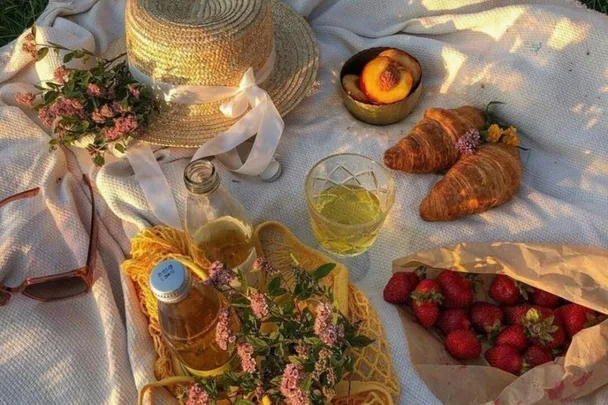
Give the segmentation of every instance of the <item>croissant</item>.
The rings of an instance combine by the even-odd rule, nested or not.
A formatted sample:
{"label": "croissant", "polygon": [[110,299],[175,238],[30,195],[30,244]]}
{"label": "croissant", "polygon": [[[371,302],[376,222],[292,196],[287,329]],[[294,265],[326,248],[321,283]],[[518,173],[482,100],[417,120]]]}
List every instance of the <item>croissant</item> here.
{"label": "croissant", "polygon": [[501,143],[487,143],[481,145],[475,154],[462,156],[439,182],[435,184],[429,194],[420,205],[420,216],[427,221],[450,221],[468,215],[482,212],[509,201],[519,188],[523,168],[517,147]]}
{"label": "croissant", "polygon": [[400,170],[411,173],[432,173],[448,169],[457,161],[460,154],[455,147],[459,138],[471,129],[482,130],[485,120],[484,110],[471,106],[463,106],[455,109],[445,109],[431,108],[426,111],[423,119],[410,131],[409,135],[401,139],[397,145],[387,150],[384,156],[384,162],[387,167],[396,170]]}

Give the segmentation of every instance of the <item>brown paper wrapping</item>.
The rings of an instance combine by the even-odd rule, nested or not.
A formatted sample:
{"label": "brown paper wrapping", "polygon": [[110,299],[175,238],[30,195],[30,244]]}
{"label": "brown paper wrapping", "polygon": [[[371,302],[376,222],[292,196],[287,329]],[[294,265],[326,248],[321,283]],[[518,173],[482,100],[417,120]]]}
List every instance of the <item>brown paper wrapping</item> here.
{"label": "brown paper wrapping", "polygon": [[[417,324],[409,310],[402,309],[400,312],[414,366],[431,391],[445,404],[466,405],[557,404],[580,398],[608,383],[608,321],[582,331],[575,335],[565,357],[559,357],[553,362],[535,368],[519,377],[489,366],[483,357],[467,363],[460,362],[451,357],[445,349],[439,335]],[[393,262],[393,272],[410,271],[421,265],[429,267],[428,276],[433,278],[443,269],[481,274],[476,300],[492,301],[486,294],[494,274],[504,274],[532,286],[537,287],[602,313],[608,314],[608,250],[591,247],[544,244],[499,242],[495,243],[466,243],[416,254]],[[488,346],[484,343],[484,353]]]}

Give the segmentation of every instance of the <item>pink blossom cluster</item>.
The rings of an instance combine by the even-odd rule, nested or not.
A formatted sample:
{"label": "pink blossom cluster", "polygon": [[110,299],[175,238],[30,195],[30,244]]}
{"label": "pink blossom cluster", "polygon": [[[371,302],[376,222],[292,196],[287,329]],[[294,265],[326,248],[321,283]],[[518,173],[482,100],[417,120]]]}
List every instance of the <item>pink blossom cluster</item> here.
{"label": "pink blossom cluster", "polygon": [[140,88],[133,84],[129,84],[128,87],[127,86],[129,92],[134,98],[139,99],[140,97]]}
{"label": "pink blossom cluster", "polygon": [[254,270],[263,272],[269,275],[277,275],[280,273],[279,272],[266,258],[260,257],[254,261],[253,268]]}
{"label": "pink blossom cluster", "polygon": [[34,36],[30,33],[29,33],[24,37],[24,41],[22,45],[22,49],[29,54],[32,58],[36,59],[37,57],[37,49]]}
{"label": "pink blossom cluster", "polygon": [[234,280],[235,276],[233,272],[225,267],[224,264],[219,261],[215,261],[211,266],[209,277],[208,279],[204,281],[205,285],[217,287],[217,288],[227,286]]}
{"label": "pink blossom cluster", "polygon": [[66,83],[69,79],[69,71],[63,66],[61,66],[55,70],[54,74],[54,78],[57,83],[61,85]]}
{"label": "pink blossom cluster", "polygon": [[314,327],[314,332],[321,340],[325,344],[330,347],[334,346],[338,339],[344,336],[344,331],[342,326],[334,325],[333,322],[333,313],[331,304],[325,302],[318,305],[316,309],[316,315]]}
{"label": "pink blossom cluster", "polygon": [[308,359],[309,354],[309,350],[307,346],[305,345],[300,341],[296,346],[295,350],[298,357],[299,357],[303,359]]}
{"label": "pink blossom cluster", "polygon": [[301,389],[300,385],[304,378],[303,366],[299,365],[293,364],[288,364],[284,370],[281,382],[280,390],[282,394],[286,399],[287,404],[292,405],[310,405],[310,400],[307,394]]}
{"label": "pink blossom cluster", "polygon": [[192,384],[189,389],[188,394],[188,398],[185,405],[209,405],[210,401],[209,394],[203,390],[196,384]]}
{"label": "pink blossom cluster", "polygon": [[335,384],[336,380],[335,374],[333,368],[330,367],[330,363],[329,361],[332,355],[331,351],[326,349],[322,349],[319,353],[319,358],[315,364],[315,368],[313,372],[313,378],[318,380],[323,373],[326,373],[328,383],[332,385]]}
{"label": "pink blossom cluster", "polygon": [[260,320],[264,320],[269,314],[269,307],[264,294],[258,293],[256,292],[249,295],[251,305],[251,309],[255,317]]}
{"label": "pink blossom cluster", "polygon": [[50,127],[54,126],[62,117],[77,117],[84,120],[86,116],[83,104],[80,100],[60,97],[52,105],[41,108],[38,112],[38,115],[42,120],[45,126]]}
{"label": "pink blossom cluster", "polygon": [[130,134],[134,134],[138,127],[138,123],[134,116],[128,115],[129,116],[119,117],[114,119],[114,124],[112,127],[108,127],[104,128],[103,132],[104,138],[110,141],[113,141],[122,137]]}
{"label": "pink blossom cluster", "polygon": [[252,346],[248,344],[237,344],[237,353],[240,358],[242,370],[247,373],[252,374],[256,371],[257,365],[255,360],[253,357],[254,350]]}
{"label": "pink blossom cluster", "polygon": [[27,93],[18,94],[16,97],[16,101],[21,104],[29,108],[33,108],[35,101],[35,96],[34,94],[30,92],[25,92]]}
{"label": "pink blossom cluster", "polygon": [[93,97],[101,97],[105,95],[105,93],[104,89],[100,86],[94,83],[88,83],[86,91],[86,94]]}
{"label": "pink blossom cluster", "polygon": [[107,104],[105,104],[100,108],[95,108],[91,115],[91,119],[95,122],[99,124],[101,124],[105,123],[108,118],[112,118],[114,116],[114,112],[111,107]]}
{"label": "pink blossom cluster", "polygon": [[480,145],[481,141],[480,133],[476,129],[471,129],[464,134],[456,143],[456,148],[461,154],[466,155],[470,155],[476,153],[476,148]]}
{"label": "pink blossom cluster", "polygon": [[222,309],[219,314],[219,318],[216,327],[216,333],[215,340],[221,350],[225,351],[228,350],[228,345],[235,342],[236,338],[233,333],[231,325],[230,313],[228,309]]}

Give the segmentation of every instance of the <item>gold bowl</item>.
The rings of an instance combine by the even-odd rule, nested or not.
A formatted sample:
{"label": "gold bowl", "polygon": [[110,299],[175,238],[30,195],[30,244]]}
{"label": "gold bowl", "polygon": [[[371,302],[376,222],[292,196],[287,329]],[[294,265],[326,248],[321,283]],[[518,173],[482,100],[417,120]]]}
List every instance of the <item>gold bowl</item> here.
{"label": "gold bowl", "polygon": [[[347,108],[355,118],[367,123],[375,125],[386,125],[395,123],[402,120],[410,114],[417,104],[422,92],[422,74],[417,82],[412,87],[407,97],[400,101],[390,104],[384,104],[380,105],[365,103],[356,100],[347,93],[343,87],[342,80],[345,75],[351,74],[360,75],[365,65],[384,51],[393,48],[385,47],[376,47],[361,51],[354,55],[345,62],[340,73],[339,90],[344,103]],[[420,65],[418,60],[412,56],[413,59]]]}

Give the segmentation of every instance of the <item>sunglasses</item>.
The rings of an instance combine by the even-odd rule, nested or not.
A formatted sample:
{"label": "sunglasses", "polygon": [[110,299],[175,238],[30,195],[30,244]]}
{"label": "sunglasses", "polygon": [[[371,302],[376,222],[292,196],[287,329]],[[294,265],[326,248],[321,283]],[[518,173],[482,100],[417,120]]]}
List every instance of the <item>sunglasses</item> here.
{"label": "sunglasses", "polygon": [[[6,305],[13,294],[21,294],[35,300],[47,302],[59,300],[74,297],[88,292],[91,288],[93,276],[93,270],[96,258],[98,228],[96,218],[94,193],[90,179],[86,176],[82,176],[89,189],[92,203],[91,230],[86,265],[78,269],[55,275],[31,278],[27,279],[18,287],[8,287],[0,282],[0,306]],[[22,199],[37,196],[40,191],[39,187],[12,196],[0,201],[0,208],[11,202]]]}

